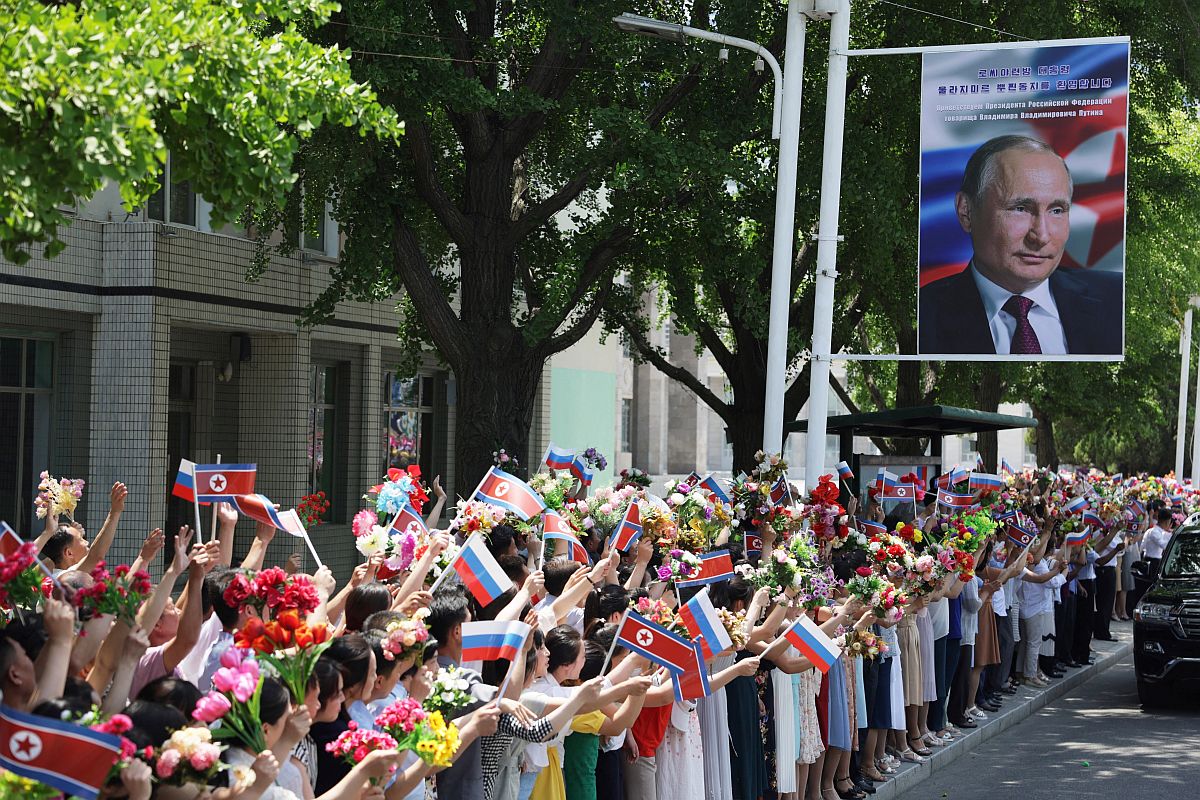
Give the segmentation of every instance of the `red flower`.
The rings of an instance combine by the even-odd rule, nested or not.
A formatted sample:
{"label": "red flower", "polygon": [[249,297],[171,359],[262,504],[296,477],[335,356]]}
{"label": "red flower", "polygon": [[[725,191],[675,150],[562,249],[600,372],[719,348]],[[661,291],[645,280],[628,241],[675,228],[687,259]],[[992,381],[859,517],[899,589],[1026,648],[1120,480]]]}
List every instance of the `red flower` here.
{"label": "red flower", "polygon": [[861,566],[856,569],[856,573],[860,576],[864,577],[868,577],[872,575],[873,571],[869,567],[865,566]]}
{"label": "red flower", "polygon": [[243,574],[237,574],[229,583],[222,596],[226,604],[235,608],[240,608],[253,593],[253,588],[250,581]]}

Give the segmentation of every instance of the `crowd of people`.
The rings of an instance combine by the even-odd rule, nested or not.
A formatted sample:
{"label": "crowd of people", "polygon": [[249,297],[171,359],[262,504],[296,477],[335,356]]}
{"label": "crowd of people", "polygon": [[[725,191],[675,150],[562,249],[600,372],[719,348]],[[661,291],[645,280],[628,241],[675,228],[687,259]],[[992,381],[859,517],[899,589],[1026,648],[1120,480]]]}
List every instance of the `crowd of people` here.
{"label": "crowd of people", "polygon": [[[340,587],[327,567],[303,575],[296,562],[263,564],[276,527],[260,520],[247,553],[234,553],[235,505],[218,504],[216,530],[202,543],[185,527],[167,543],[162,530],[146,535],[134,564],[111,568],[104,562],[116,540],[127,491],[120,482],[110,489],[108,516],[93,537],[71,516],[83,482],[45,480],[38,507],[46,525],[28,543],[4,548],[0,672],[3,707],[21,731],[36,717],[73,725],[117,746],[91,796],[76,763],[49,765],[84,786],[78,796],[296,800],[421,800],[723,800],[864,798],[909,762],[919,763],[988,720],[1024,685],[1039,688],[1092,660],[1091,641],[1111,639],[1110,620],[1127,618],[1145,586],[1134,580],[1137,560],[1153,571],[1192,491],[1172,479],[1032,470],[996,476],[956,469],[932,482],[881,472],[859,502],[850,493],[848,466],[795,497],[782,459],[762,455],[756,470],[729,483],[693,474],[656,496],[638,470],[625,470],[616,486],[592,489],[581,473],[542,470],[517,487],[537,494],[538,514],[481,491],[452,508],[441,531],[445,493],[410,473],[392,471],[353,520],[353,542],[363,561]],[[52,778],[34,779],[17,756],[4,759],[0,795],[36,798],[73,794]],[[703,652],[699,689],[648,644],[663,631]],[[803,628],[834,642],[833,659],[794,632]],[[712,627],[698,633],[696,618],[706,613]],[[650,632],[629,633],[634,618]]]}

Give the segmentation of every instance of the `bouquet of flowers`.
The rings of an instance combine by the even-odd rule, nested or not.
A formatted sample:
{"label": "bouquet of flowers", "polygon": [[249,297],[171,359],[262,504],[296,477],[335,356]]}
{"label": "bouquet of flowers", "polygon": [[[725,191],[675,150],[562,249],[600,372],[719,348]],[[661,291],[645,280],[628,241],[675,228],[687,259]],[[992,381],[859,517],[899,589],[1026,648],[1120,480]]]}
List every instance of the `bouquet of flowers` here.
{"label": "bouquet of flowers", "polygon": [[579,530],[590,531],[594,528],[597,533],[603,537],[609,536],[623,518],[630,503],[644,498],[646,491],[632,484],[623,484],[616,487],[603,487],[595,491],[590,498],[578,500],[567,504],[567,511],[571,520]]}
{"label": "bouquet of flowers", "polygon": [[128,565],[117,565],[110,574],[104,562],[99,562],[91,572],[92,584],[76,590],[75,601],[87,618],[108,614],[131,626],[134,624],[139,608],[151,591],[152,585],[148,574],[144,571],[131,572]]}
{"label": "bouquet of flowers", "polygon": [[237,574],[224,591],[223,598],[228,605],[240,608],[253,607],[261,618],[266,619],[288,609],[295,609],[300,617],[305,617],[320,605],[319,594],[309,578],[302,575],[290,576],[279,567],[269,567],[250,577],[245,574]]}
{"label": "bouquet of flowers", "polygon": [[[432,586],[445,570],[449,568],[457,557],[461,547],[453,541],[435,557],[429,572],[427,573],[424,584],[427,587]],[[421,560],[433,541],[433,533],[423,533],[417,536],[414,552],[414,560]]]}
{"label": "bouquet of flowers", "polygon": [[41,596],[41,589],[44,573],[36,564],[37,558],[36,545],[32,542],[24,542],[17,550],[7,557],[0,556],[0,606],[6,609],[27,608],[34,608]]}
{"label": "bouquet of flowers", "polygon": [[[370,729],[362,729],[352,720],[347,727],[336,739],[326,745],[326,751],[350,764],[355,765],[364,760],[370,752],[378,750],[397,750],[397,742],[390,734]],[[371,778],[371,784],[376,785],[379,779]]]}
{"label": "bouquet of flowers", "polygon": [[63,797],[62,791],[35,780],[24,778],[8,771],[0,771],[0,800],[56,800]]}
{"label": "bouquet of flowers", "polygon": [[914,558],[904,577],[904,586],[907,593],[911,596],[923,596],[936,590],[940,585],[947,571],[935,552],[926,552]]}
{"label": "bouquet of flowers", "polygon": [[426,642],[430,639],[428,629],[423,620],[424,616],[428,613],[428,609],[419,609],[415,616],[391,622],[386,629],[386,638],[382,643],[385,659],[392,661],[404,661],[414,657],[419,658],[424,651]]}
{"label": "bouquet of flowers", "polygon": [[504,448],[501,448],[497,451],[493,451],[493,465],[499,467],[507,471],[513,469],[521,467],[515,455],[508,454]]}
{"label": "bouquet of flowers", "polygon": [[150,761],[159,783],[178,786],[190,783],[205,785],[221,770],[220,754],[225,748],[213,741],[212,733],[207,727],[183,727],[173,732],[168,740],[160,748],[150,748]]}
{"label": "bouquet of flowers", "polygon": [[661,599],[655,600],[644,596],[637,599],[633,604],[633,610],[652,622],[690,639],[691,635],[686,626],[674,611]]}
{"label": "bouquet of flowers", "polygon": [[580,454],[591,470],[602,471],[607,468],[607,458],[594,447],[589,447]]}
{"label": "bouquet of flowers", "polygon": [[324,491],[318,492],[302,496],[296,510],[307,528],[323,524],[322,516],[330,510],[330,504]]}
{"label": "bouquet of flowers", "polygon": [[448,767],[459,745],[459,735],[457,727],[452,723],[446,723],[440,712],[427,713],[414,699],[408,698],[392,703],[375,718],[376,725],[394,738],[399,749],[414,751],[428,764],[435,767]]}
{"label": "bouquet of flowers", "polygon": [[621,470],[619,474],[620,480],[618,484],[618,488],[626,485],[630,485],[640,489],[648,489],[650,485],[650,478],[646,473],[636,468],[627,468]]}
{"label": "bouquet of flowers", "polygon": [[489,536],[492,529],[505,522],[508,512],[501,508],[481,501],[460,499],[456,505],[456,514],[449,527],[463,532],[468,536],[476,532],[482,532],[485,536]]}
{"label": "bouquet of flowers", "polygon": [[430,688],[430,694],[424,704],[426,711],[431,712],[439,712],[446,716],[452,715],[455,711],[473,702],[473,698],[469,693],[470,684],[467,679],[462,677],[459,669],[454,666],[440,668]]}
{"label": "bouquet of flowers", "polygon": [[575,481],[569,474],[557,475],[546,472],[538,472],[530,478],[528,485],[541,496],[547,506],[556,511],[562,512],[565,508],[568,500],[574,493]]}
{"label": "bouquet of flowers", "polygon": [[403,470],[391,467],[387,472],[384,482],[369,489],[363,499],[371,502],[371,495],[375,495],[374,502],[377,512],[389,519],[407,505],[411,505],[418,514],[422,514],[423,506],[428,500],[428,494],[420,480],[421,472],[419,466],[412,465]]}
{"label": "bouquet of flowers", "polygon": [[675,518],[676,534],[673,544],[678,548],[699,552],[706,550],[732,520],[731,509],[716,499],[715,495],[686,482],[666,482],[666,502]]}
{"label": "bouquet of flowers", "polygon": [[206,725],[219,723],[212,733],[216,739],[235,739],[257,754],[266,749],[260,714],[260,703],[262,679],[257,662],[249,651],[234,646],[227,649],[220,658],[221,667],[213,674],[213,689],[199,700],[192,714],[193,719]]}
{"label": "bouquet of flowers", "polygon": [[42,471],[40,475],[39,492],[35,499],[36,516],[41,519],[51,516],[60,516],[64,515],[73,520],[73,513],[82,495],[85,484],[85,480],[64,478],[58,479],[51,477],[47,471]]}
{"label": "bouquet of flowers", "polygon": [[666,561],[657,568],[657,576],[659,580],[672,582],[680,580],[686,580],[697,574],[701,567],[701,561],[697,554],[675,548],[668,552]]}
{"label": "bouquet of flowers", "polygon": [[842,582],[838,580],[831,566],[820,566],[802,567],[798,575],[798,592],[796,600],[802,607],[809,610],[831,605]]}
{"label": "bouquet of flowers", "polygon": [[867,659],[873,659],[888,652],[887,646],[882,639],[869,629],[861,630],[850,629],[845,635],[844,650],[851,656],[857,656]]}
{"label": "bouquet of flowers", "polygon": [[749,640],[745,629],[746,611],[734,612],[718,607],[716,611],[725,630],[732,640],[735,651],[743,649]]}
{"label": "bouquet of flowers", "polygon": [[274,619],[265,622],[256,616],[248,619],[244,627],[235,634],[234,643],[235,647],[254,651],[262,661],[266,663],[285,685],[296,702],[301,702],[305,696],[307,683],[318,658],[331,645],[333,640],[326,624],[320,623],[310,627],[303,619],[296,608],[287,608],[277,613]]}
{"label": "bouquet of flowers", "polygon": [[857,568],[856,574],[846,585],[847,591],[870,608],[877,619],[890,622],[899,620],[903,615],[903,606],[907,601],[907,596],[866,566]]}
{"label": "bouquet of flowers", "polygon": [[809,521],[814,535],[817,539],[823,541],[841,537],[839,530],[839,520],[846,512],[837,501],[840,493],[838,485],[831,475],[821,475],[818,484],[811,490],[808,502],[804,507],[804,514]]}
{"label": "bouquet of flowers", "polygon": [[867,550],[870,560],[882,571],[889,575],[902,575],[911,569],[913,560],[913,555],[911,551],[905,544],[904,540],[894,534],[878,534],[871,537],[868,542]]}

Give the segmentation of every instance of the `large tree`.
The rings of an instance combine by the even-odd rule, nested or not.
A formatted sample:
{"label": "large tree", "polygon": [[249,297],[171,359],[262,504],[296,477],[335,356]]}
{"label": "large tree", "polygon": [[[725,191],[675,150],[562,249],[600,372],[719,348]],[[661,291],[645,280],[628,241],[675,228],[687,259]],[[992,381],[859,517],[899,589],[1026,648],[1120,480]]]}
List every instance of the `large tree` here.
{"label": "large tree", "polygon": [[[745,468],[747,446],[760,436],[766,345],[769,260],[776,149],[761,128],[767,118],[762,100],[743,109],[733,105],[740,76],[707,73],[704,91],[676,113],[688,116],[689,146],[706,149],[704,158],[690,158],[683,178],[692,190],[690,208],[662,214],[653,236],[638,252],[639,262],[627,265],[645,284],[663,290],[677,328],[695,333],[726,371],[733,398],[720,398],[650,347],[644,331],[658,320],[633,317],[633,305],[622,306],[620,321],[646,359],[694,391],[724,418],[735,446],[735,468]],[[919,57],[912,56],[852,58],[847,103],[840,246],[834,344],[870,353],[916,353],[915,289],[917,212]],[[1200,90],[1200,55],[1196,25],[1186,13],[1168,13],[1161,2],[1059,0],[1040,4],[971,4],[955,12],[982,26],[1036,39],[1121,34],[1132,36],[1135,64],[1131,97],[1143,121],[1134,123],[1130,135],[1131,171],[1139,167],[1138,153],[1153,159],[1157,141],[1144,120],[1162,122]],[[1022,368],[907,362],[859,362],[850,369],[851,386],[833,387],[854,411],[918,405],[946,398],[993,410],[1001,400],[1023,399]],[[820,176],[824,90],[825,25],[810,25],[797,200],[797,259],[793,269],[789,373],[797,377],[787,390],[789,419],[807,396],[806,348],[811,338],[811,272]],[[854,4],[851,46],[880,47],[958,43],[1005,37],[889,4]],[[772,25],[763,21],[764,12],[724,9],[711,20],[723,32],[767,42],[779,54],[778,16]],[[918,441],[878,442],[885,452],[912,452],[925,444]],[[1145,190],[1167,197],[1178,188],[1172,182],[1146,183]],[[1131,293],[1130,314],[1138,314],[1149,297]],[[699,102],[708,95],[730,110],[717,114]],[[1102,374],[1111,367],[1072,367]],[[1050,375],[1059,365],[1044,366]]]}
{"label": "large tree", "polygon": [[[525,457],[536,396],[548,358],[578,342],[593,325],[613,291],[616,257],[648,231],[649,206],[675,203],[682,191],[677,178],[682,167],[678,132],[664,129],[670,114],[701,80],[684,51],[659,60],[635,58],[641,48],[636,38],[616,30],[610,19],[622,11],[672,15],[675,3],[553,0],[525,3],[478,0],[425,0],[399,4],[348,0],[330,25],[314,33],[320,41],[353,48],[355,76],[368,81],[407,123],[405,141],[399,145],[362,138],[329,126],[304,153],[305,189],[329,193],[349,236],[330,288],[314,307],[309,319],[320,319],[343,296],[380,300],[404,289],[402,336],[414,356],[427,344],[451,367],[457,380],[455,455],[460,485],[469,488],[490,465],[492,451],[501,447]],[[694,3],[691,14],[702,24],[707,13],[705,3]]]}
{"label": "large tree", "polygon": [[239,4],[208,0],[79,0],[70,4],[43,0],[3,0],[6,31],[0,38],[0,200],[0,253],[11,262],[25,262],[30,245],[43,244],[50,258],[64,247],[56,232],[66,219],[61,209],[80,197],[90,197],[108,182],[117,183],[130,210],[142,204],[155,189],[169,148],[176,180],[186,180],[213,205],[213,222],[217,227],[242,215],[248,205],[283,206],[295,179],[293,160],[300,141],[322,123],[352,126],[356,131],[394,141],[403,131],[394,113],[378,105],[370,88],[351,80],[346,53],[310,42],[300,32],[326,20],[337,4],[328,0],[261,0]]}

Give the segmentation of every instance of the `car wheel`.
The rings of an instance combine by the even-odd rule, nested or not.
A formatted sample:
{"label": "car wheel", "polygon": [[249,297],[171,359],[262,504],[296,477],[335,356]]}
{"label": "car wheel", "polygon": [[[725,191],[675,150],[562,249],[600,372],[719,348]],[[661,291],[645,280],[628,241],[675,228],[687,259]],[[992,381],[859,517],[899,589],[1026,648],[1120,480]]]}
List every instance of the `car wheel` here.
{"label": "car wheel", "polygon": [[1137,689],[1139,700],[1142,706],[1149,709],[1162,707],[1168,703],[1168,698],[1170,687],[1169,685],[1150,683],[1139,679],[1137,682]]}

